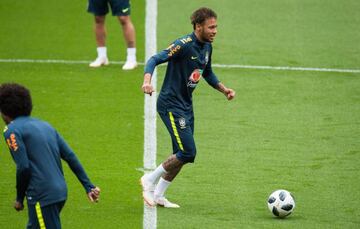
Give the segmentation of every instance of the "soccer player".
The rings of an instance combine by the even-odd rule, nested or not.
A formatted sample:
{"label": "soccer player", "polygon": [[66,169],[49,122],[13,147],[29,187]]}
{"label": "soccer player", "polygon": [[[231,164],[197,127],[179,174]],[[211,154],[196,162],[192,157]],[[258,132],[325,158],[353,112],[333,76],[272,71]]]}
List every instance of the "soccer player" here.
{"label": "soccer player", "polygon": [[208,84],[225,95],[228,100],[234,99],[235,91],[226,87],[221,83],[213,72],[211,66],[212,44],[217,32],[217,16],[215,12],[208,8],[200,8],[192,14],[191,19],[194,31],[190,34],[182,37],[176,40],[166,49],[151,57],[146,64],[142,89],[144,93],[151,95],[154,90],[151,84],[151,76],[156,66],[164,62],[168,62],[165,78],[157,102],[157,110],[162,120],[167,128],[172,140],[173,154],[152,172],[141,177],[141,182],[143,189],[144,202],[150,206],[158,205],[170,208],[178,208],[178,205],[169,201],[165,198],[165,192],[184,164],[194,162],[196,154],[196,148],[193,136],[194,132],[194,117],[192,101],[192,93],[201,79],[204,78]]}
{"label": "soccer player", "polygon": [[4,130],[4,137],[13,158],[16,164],[16,186],[17,194],[14,206],[15,210],[20,211],[24,209],[23,199],[26,197],[27,201],[29,218],[27,228],[61,228],[60,217],[60,213],[64,205],[67,198],[67,189],[62,168],[61,159],[66,161],[83,186],[90,201],[97,202],[100,194],[100,189],[92,184],[75,154],[55,129],[49,124],[43,121],[30,117],[32,109],[32,102],[29,90],[18,84],[10,83],[0,84],[0,110],[2,118],[7,125]]}
{"label": "soccer player", "polygon": [[135,29],[130,17],[130,0],[88,0],[88,12],[94,13],[95,19],[94,30],[96,35],[97,51],[98,56],[97,56],[96,60],[89,64],[90,67],[99,67],[103,65],[108,65],[109,61],[107,55],[106,40],[106,36],[105,19],[106,15],[109,11],[109,4],[112,11],[112,15],[117,17],[122,27],[123,34],[127,45],[127,58],[125,63],[122,68],[124,70],[131,70],[137,67],[136,54],[135,33]]}

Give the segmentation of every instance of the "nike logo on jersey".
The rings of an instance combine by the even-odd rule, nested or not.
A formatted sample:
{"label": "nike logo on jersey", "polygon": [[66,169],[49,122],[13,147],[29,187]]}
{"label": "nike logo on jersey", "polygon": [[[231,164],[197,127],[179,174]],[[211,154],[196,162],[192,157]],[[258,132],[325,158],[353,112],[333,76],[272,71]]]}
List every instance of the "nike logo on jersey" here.
{"label": "nike logo on jersey", "polygon": [[195,56],[191,56],[192,61],[193,60],[195,60],[199,57]]}
{"label": "nike logo on jersey", "polygon": [[122,8],[122,13],[125,13],[129,11],[129,8],[124,8],[123,10]]}

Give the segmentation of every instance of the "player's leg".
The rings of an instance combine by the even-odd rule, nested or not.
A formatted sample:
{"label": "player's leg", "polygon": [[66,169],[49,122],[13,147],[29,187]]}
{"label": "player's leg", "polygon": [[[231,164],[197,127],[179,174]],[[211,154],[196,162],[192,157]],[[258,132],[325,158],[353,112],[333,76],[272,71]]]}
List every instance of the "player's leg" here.
{"label": "player's leg", "polygon": [[165,198],[165,193],[168,188],[171,184],[173,180],[177,175],[178,174],[185,163],[177,158],[176,154],[172,154],[166,161],[162,163],[162,165],[165,169],[167,172],[162,175],[156,185],[154,192],[154,201],[157,205],[162,206],[168,208],[179,208],[180,206],[176,204],[171,202]]}
{"label": "player's leg", "polygon": [[28,202],[28,218],[27,229],[36,229],[40,227],[39,224],[39,222],[36,211],[35,204],[29,204]]}
{"label": "player's leg", "polygon": [[166,125],[170,134],[172,138],[173,144],[174,154],[169,157],[162,165],[166,172],[162,176],[156,186],[154,192],[154,201],[159,205],[166,207],[170,207],[175,208],[180,207],[176,204],[173,204],[165,198],[165,193],[168,188],[173,180],[178,174],[181,170],[184,164],[191,162],[193,162],[196,154],[196,149],[192,131],[190,123],[191,116],[185,114],[181,114],[169,112],[165,115],[161,115],[162,119]]}
{"label": "player's leg", "polygon": [[[151,206],[155,206],[156,204],[154,201],[154,192],[156,184],[160,183],[161,184],[165,184],[160,186],[162,187],[165,185],[165,186],[169,186],[170,182],[164,182],[162,176],[167,173],[163,165],[166,163],[167,169],[174,167],[173,162],[176,161],[172,159],[176,156],[171,155],[165,162],[160,164],[155,170],[142,176],[141,178],[141,182],[143,190],[143,196],[145,203],[146,203]],[[171,122],[168,114],[165,109],[164,111],[159,111],[159,114],[170,134],[171,135],[172,135],[172,131]],[[178,146],[175,137],[171,137],[173,145],[173,152],[176,152],[178,150]],[[171,170],[170,173],[174,173]],[[177,175],[171,175],[174,177]],[[158,110],[161,109],[162,108],[158,108]],[[167,187],[166,187],[164,191],[165,191]]]}
{"label": "player's leg", "polygon": [[107,55],[106,40],[106,36],[105,19],[106,15],[108,12],[108,5],[107,0],[89,0],[88,11],[94,14],[94,31],[96,40],[97,48],[97,58],[88,66],[93,67],[99,67],[103,65],[108,65],[109,63]]}
{"label": "player's leg", "polygon": [[[146,174],[141,178],[141,182],[143,189],[143,197],[145,202],[150,206],[155,206],[156,204],[155,200],[164,202],[165,197],[164,196],[165,192],[171,183],[172,180],[174,179],[181,169],[184,163],[176,158],[176,154],[173,154],[165,161],[158,166],[153,172]],[[168,202],[165,207],[180,207],[177,205],[175,205],[166,200]],[[160,204],[163,205],[165,204]]]}
{"label": "player's leg", "polygon": [[127,56],[126,61],[123,67],[124,70],[131,70],[137,67],[136,52],[136,44],[135,39],[136,41],[135,34],[135,28],[131,20],[130,16],[118,16],[118,19],[122,27],[123,34],[127,45]]}
{"label": "player's leg", "polygon": [[66,201],[62,201],[57,203],[41,207],[39,202],[38,201],[35,205],[33,204],[28,204],[28,208],[29,220],[27,225],[27,229],[49,228],[60,229],[61,229],[60,214],[61,211]]}
{"label": "player's leg", "polygon": [[62,202],[55,203],[41,208],[46,228],[62,229],[61,228],[60,213],[65,203],[65,201],[60,201]]}
{"label": "player's leg", "polygon": [[109,0],[110,5],[112,10],[112,14],[117,17],[120,24],[122,28],[123,33],[127,48],[127,58],[125,63],[123,67],[121,67],[125,70],[131,70],[137,67],[136,54],[136,47],[135,28],[131,20],[130,14],[131,12],[130,0]]}
{"label": "player's leg", "polygon": [[159,205],[166,207],[175,208],[179,207],[179,205],[172,203],[165,198],[165,193],[168,188],[171,184],[174,179],[178,174],[181,170],[184,164],[194,161],[196,150],[191,128],[188,126],[182,129],[177,125],[171,125],[177,129],[177,133],[174,134],[179,142],[178,143],[180,149],[173,155],[171,156],[162,164],[166,171],[167,171],[160,179],[154,190],[154,201]]}

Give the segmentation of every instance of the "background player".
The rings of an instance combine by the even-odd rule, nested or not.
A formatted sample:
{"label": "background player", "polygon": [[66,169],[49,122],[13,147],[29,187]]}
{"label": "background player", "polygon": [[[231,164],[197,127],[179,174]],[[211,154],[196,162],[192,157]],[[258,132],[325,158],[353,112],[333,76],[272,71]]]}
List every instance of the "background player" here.
{"label": "background player", "polygon": [[135,29],[130,17],[130,0],[88,0],[88,12],[94,13],[95,19],[94,30],[96,35],[97,51],[98,56],[97,56],[96,60],[89,64],[90,67],[99,67],[103,65],[108,65],[109,61],[107,56],[106,39],[105,17],[109,10],[109,4],[112,11],[112,15],[117,17],[122,27],[123,33],[127,46],[127,58],[125,63],[122,68],[124,70],[131,70],[137,67],[136,54]]}
{"label": "background player", "polygon": [[151,84],[151,76],[156,66],[164,62],[168,62],[165,78],[157,102],[157,110],[162,120],[166,126],[171,136],[173,148],[173,154],[152,172],[143,176],[141,179],[144,200],[149,206],[160,205],[165,207],[176,208],[180,206],[172,203],[165,198],[165,192],[184,164],[194,162],[196,154],[196,148],[193,136],[194,130],[194,117],[192,101],[192,93],[202,77],[206,80],[208,84],[224,94],[229,101],[235,97],[235,91],[226,87],[221,83],[213,72],[211,66],[212,44],[217,32],[217,16],[215,12],[208,8],[200,8],[193,13],[191,17],[191,21],[194,31],[190,34],[179,38],[166,49],[151,57],[146,64],[142,88],[143,92],[151,95],[154,90]]}
{"label": "background player", "polygon": [[61,228],[60,217],[60,213],[64,205],[67,198],[67,188],[64,177],[61,163],[61,159],[65,160],[84,187],[90,201],[97,202],[100,194],[100,189],[92,184],[79,161],[74,153],[54,128],[46,122],[30,117],[32,109],[32,102],[29,90],[22,86],[17,84],[2,84],[0,87],[0,110],[2,118],[7,125],[4,130],[4,137],[13,158],[16,164],[16,186],[17,194],[14,207],[18,212],[24,209],[23,201],[26,196],[27,199],[29,219],[27,228]]}

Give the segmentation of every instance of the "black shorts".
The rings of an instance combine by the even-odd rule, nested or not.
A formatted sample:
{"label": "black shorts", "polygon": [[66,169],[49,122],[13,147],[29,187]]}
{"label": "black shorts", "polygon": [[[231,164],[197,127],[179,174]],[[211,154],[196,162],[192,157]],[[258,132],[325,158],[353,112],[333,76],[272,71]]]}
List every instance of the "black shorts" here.
{"label": "black shorts", "polygon": [[194,115],[192,110],[187,112],[181,111],[174,109],[170,109],[158,106],[158,112],[168,131],[170,135],[172,140],[173,154],[175,154],[178,159],[186,163],[190,162],[190,163],[194,162],[196,155],[196,147],[193,135],[194,133]]}
{"label": "black shorts", "polygon": [[65,201],[61,201],[56,203],[45,206],[40,206],[40,204],[38,201],[35,205],[31,204],[28,204],[28,213],[29,219],[27,227],[27,229],[49,228],[56,229],[60,229],[61,227],[60,217],[60,213],[65,203]]}
{"label": "black shorts", "polygon": [[130,1],[128,0],[88,0],[88,12],[90,12],[97,16],[101,16],[106,15],[109,11],[109,6],[111,7],[113,17],[114,16],[126,16],[130,15]]}

